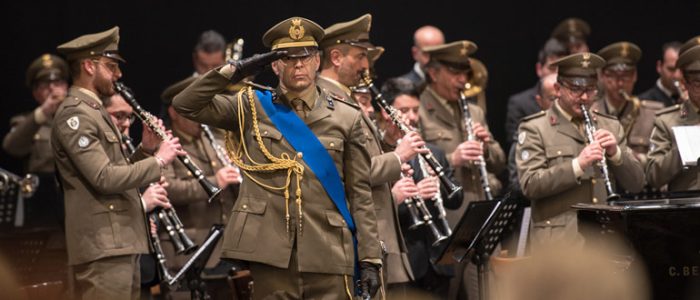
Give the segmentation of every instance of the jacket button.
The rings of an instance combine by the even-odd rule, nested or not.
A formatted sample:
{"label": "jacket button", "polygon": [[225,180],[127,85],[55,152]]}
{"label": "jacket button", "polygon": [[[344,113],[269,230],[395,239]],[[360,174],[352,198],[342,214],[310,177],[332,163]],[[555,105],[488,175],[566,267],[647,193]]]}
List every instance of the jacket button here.
{"label": "jacket button", "polygon": [[114,209],[114,205],[112,204],[110,204],[109,207],[110,210],[113,210]]}
{"label": "jacket button", "polygon": [[222,220],[226,221],[227,215],[226,214],[222,214]]}
{"label": "jacket button", "polygon": [[596,184],[596,180],[595,179],[591,179],[591,184]]}
{"label": "jacket button", "polygon": [[266,129],[263,133],[263,135],[268,135],[268,131]]}
{"label": "jacket button", "polygon": [[247,210],[248,206],[245,204],[243,204],[242,207],[242,209]]}
{"label": "jacket button", "polygon": [[547,225],[551,225],[551,221],[549,220],[547,220],[546,223]]}
{"label": "jacket button", "polygon": [[303,153],[302,152],[298,152],[297,154],[297,158],[299,158],[299,159],[303,158]]}
{"label": "jacket button", "polygon": [[330,147],[335,147],[335,146],[334,142],[330,142],[329,146],[330,144]]}
{"label": "jacket button", "polygon": [[557,155],[561,155],[563,153],[561,151],[557,151]]}
{"label": "jacket button", "polygon": [[593,203],[598,203],[598,200],[595,196],[592,200]]}

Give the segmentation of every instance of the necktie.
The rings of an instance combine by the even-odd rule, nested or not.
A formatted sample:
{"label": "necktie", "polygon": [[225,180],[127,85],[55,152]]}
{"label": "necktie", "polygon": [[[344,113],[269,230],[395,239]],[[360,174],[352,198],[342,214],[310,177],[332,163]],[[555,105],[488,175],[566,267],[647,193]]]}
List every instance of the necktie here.
{"label": "necktie", "polygon": [[304,108],[304,104],[303,100],[297,98],[297,99],[292,100],[292,105],[295,111],[299,117],[303,120],[305,120],[306,116],[306,112]]}

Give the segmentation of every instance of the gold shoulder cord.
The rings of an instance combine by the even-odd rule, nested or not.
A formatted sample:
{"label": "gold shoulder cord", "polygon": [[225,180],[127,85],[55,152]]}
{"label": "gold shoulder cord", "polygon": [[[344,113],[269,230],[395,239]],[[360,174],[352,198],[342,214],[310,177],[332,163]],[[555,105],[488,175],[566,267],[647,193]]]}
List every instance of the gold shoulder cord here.
{"label": "gold shoulder cord", "polygon": [[[291,157],[288,153],[284,152],[278,157],[273,156],[264,145],[259,131],[258,122],[253,90],[251,87],[246,87],[237,94],[238,116],[240,140],[243,141],[244,133],[245,116],[243,107],[242,94],[246,93],[250,105],[253,128],[256,140],[260,149],[270,163],[261,163],[257,162],[251,158],[244,142],[237,142],[228,130],[225,136],[227,153],[234,164],[238,166],[248,178],[259,185],[271,190],[284,190],[285,204],[285,214],[286,230],[289,235],[290,229],[289,198],[289,190],[293,174],[296,180],[296,202],[298,210],[298,223],[300,235],[302,231],[303,216],[301,206],[302,205],[300,182],[302,179],[304,171],[304,166],[298,161],[296,156]],[[251,173],[256,172],[273,172],[279,170],[287,170],[287,177],[285,185],[277,187],[265,184],[252,176]],[[245,164],[242,159],[243,152],[251,162],[251,165]]]}

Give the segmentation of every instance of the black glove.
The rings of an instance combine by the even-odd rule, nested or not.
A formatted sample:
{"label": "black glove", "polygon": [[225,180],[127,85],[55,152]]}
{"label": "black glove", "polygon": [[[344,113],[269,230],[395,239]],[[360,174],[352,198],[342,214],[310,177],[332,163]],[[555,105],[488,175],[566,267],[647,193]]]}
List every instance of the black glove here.
{"label": "black glove", "polygon": [[246,58],[241,60],[232,62],[236,70],[231,79],[231,83],[236,83],[249,76],[256,75],[263,69],[272,62],[286,56],[288,51],[272,51],[267,53],[261,54],[256,54],[251,57]]}
{"label": "black glove", "polygon": [[360,283],[361,295],[362,299],[369,299],[375,295],[378,290],[380,285],[379,276],[379,266],[368,262],[360,262]]}

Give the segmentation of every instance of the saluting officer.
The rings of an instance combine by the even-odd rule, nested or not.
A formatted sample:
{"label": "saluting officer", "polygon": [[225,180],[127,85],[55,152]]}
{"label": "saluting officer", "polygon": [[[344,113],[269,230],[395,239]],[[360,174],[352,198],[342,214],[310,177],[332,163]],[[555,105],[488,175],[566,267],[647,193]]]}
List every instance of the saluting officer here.
{"label": "saluting officer", "polygon": [[597,52],[606,62],[599,75],[604,94],[590,106],[592,111],[599,111],[605,114],[615,116],[621,124],[626,137],[628,146],[644,166],[649,146],[649,141],[656,112],[664,107],[661,103],[655,101],[639,99],[631,94],[637,79],[637,63],[641,57],[641,49],[635,44],[623,41],[611,44]]}
{"label": "saluting officer", "polygon": [[[57,47],[59,53],[65,55],[72,68],[73,84],[55,114],[51,137],[51,143],[65,200],[65,223],[68,263],[74,267],[77,296],[83,299],[138,299],[140,286],[139,254],[147,253],[149,249],[144,211],[138,188],[160,180],[162,169],[179,154],[184,154],[177,139],[161,142],[159,147],[157,138],[150,130],[144,130],[142,145],[131,158],[127,158],[120,143],[121,131],[113,124],[100,99],[115,94],[114,82],[122,76],[118,63],[125,60],[118,54],[119,28],[115,27],[106,31],[81,36]],[[159,204],[167,206],[167,202]]]}
{"label": "saluting officer", "polygon": [[676,126],[697,126],[700,122],[700,44],[684,51],[678,59],[676,67],[680,69],[683,75],[682,80],[688,91],[689,100],[660,111],[657,114],[651,138],[651,145],[646,168],[647,181],[653,187],[660,187],[668,183],[668,191],[677,191],[696,190],[700,189],[700,166],[684,167],[681,161],[677,143],[672,128]]}
{"label": "saluting officer", "polygon": [[582,244],[582,237],[578,234],[576,214],[571,205],[578,203],[603,203],[607,197],[604,180],[597,164],[605,154],[613,187],[617,184],[632,192],[640,192],[643,181],[643,171],[641,165],[627,146],[622,125],[613,117],[597,112],[591,113],[592,123],[597,129],[594,134],[595,141],[588,142],[584,127],[583,114],[581,108],[582,103],[589,107],[597,92],[597,69],[605,66],[605,61],[598,55],[586,52],[567,56],[553,63],[558,67],[557,81],[554,86],[558,98],[550,109],[525,117],[520,125],[517,139],[516,158],[520,183],[524,195],[531,200],[532,210],[532,224],[531,237],[534,246],[552,242],[567,242],[571,245]]}
{"label": "saluting officer", "polygon": [[[315,80],[319,65],[318,43],[323,37],[323,29],[312,21],[299,17],[292,17],[273,26],[263,35],[263,44],[274,51],[223,66],[207,73],[174,98],[173,106],[178,113],[193,120],[232,131],[232,138],[227,141],[231,157],[245,175],[240,187],[240,192],[224,234],[222,257],[248,261],[255,284],[254,298],[258,299],[278,295],[291,298],[319,298],[330,299],[351,298],[354,284],[353,275],[358,275],[364,294],[374,294],[379,286],[379,269],[381,265],[381,250],[377,236],[377,224],[370,189],[370,160],[361,112],[356,105],[339,99],[316,87]],[[271,64],[280,84],[274,91],[257,91],[247,88],[232,96],[223,94],[228,83],[237,82]],[[355,272],[355,259],[359,260],[359,274]]]}
{"label": "saluting officer", "polygon": [[[366,139],[366,148],[371,158],[370,180],[376,216],[378,220],[378,230],[379,238],[386,252],[386,257],[383,270],[386,283],[390,285],[409,282],[413,279],[408,259],[406,246],[401,231],[398,219],[397,207],[392,198],[390,183],[399,180],[401,173],[401,164],[408,161],[416,155],[420,146],[424,145],[417,133],[406,138],[405,142],[397,151],[386,152],[382,151],[382,139],[369,113],[365,113],[363,117]],[[371,25],[371,14],[365,14],[357,19],[332,25],[324,30],[325,35],[320,44],[323,55],[322,70],[316,81],[319,87],[352,103],[358,102],[352,96],[349,87],[354,87],[361,83],[361,77],[364,71],[369,69],[368,49],[375,47],[369,42],[369,33]],[[364,112],[368,112],[367,102],[359,104]]]}

